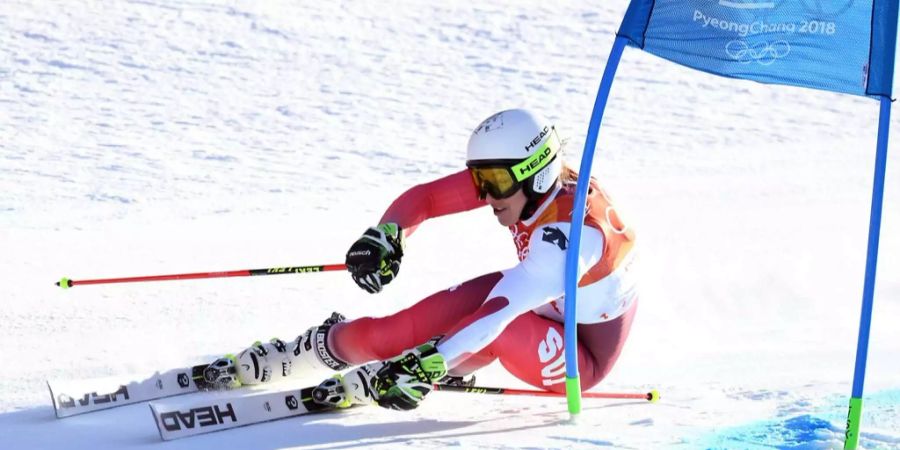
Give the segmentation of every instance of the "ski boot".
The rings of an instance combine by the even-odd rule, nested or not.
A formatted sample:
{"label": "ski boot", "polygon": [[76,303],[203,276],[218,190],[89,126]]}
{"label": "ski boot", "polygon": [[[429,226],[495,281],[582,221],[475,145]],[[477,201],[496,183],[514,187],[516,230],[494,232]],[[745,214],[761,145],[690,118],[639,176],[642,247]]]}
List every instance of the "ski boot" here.
{"label": "ski boot", "polygon": [[233,388],[245,385],[252,385],[271,382],[288,377],[293,373],[301,376],[322,375],[331,371],[339,371],[350,367],[335,356],[328,346],[328,336],[330,328],[335,324],[345,320],[344,316],[334,312],[322,325],[311,328],[296,338],[290,345],[279,339],[274,339],[266,343],[257,342],[252,346],[235,355],[227,355],[214,361],[203,370],[202,377],[204,382],[213,388]]}

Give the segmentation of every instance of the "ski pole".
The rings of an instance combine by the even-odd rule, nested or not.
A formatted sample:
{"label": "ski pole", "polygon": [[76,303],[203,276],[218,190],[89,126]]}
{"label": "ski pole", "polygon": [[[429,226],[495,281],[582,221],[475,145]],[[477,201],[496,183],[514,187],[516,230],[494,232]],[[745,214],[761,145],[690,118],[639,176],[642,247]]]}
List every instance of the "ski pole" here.
{"label": "ski pole", "polygon": [[[566,393],[558,393],[549,391],[531,390],[475,386],[458,386],[442,384],[434,384],[434,390],[439,391],[460,392],[467,393],[501,395],[517,395],[534,396],[565,397]],[[658,401],[660,397],[659,392],[655,389],[645,393],[612,393],[590,392],[583,392],[581,397],[586,398],[625,399],[642,399],[654,403]]]}
{"label": "ski pole", "polygon": [[255,269],[215,272],[145,276],[83,280],[73,280],[65,277],[54,284],[64,289],[79,285],[102,284],[136,282],[216,278],[250,276],[291,274],[317,272],[345,270],[346,266],[342,264],[332,264],[328,265],[320,265]]}

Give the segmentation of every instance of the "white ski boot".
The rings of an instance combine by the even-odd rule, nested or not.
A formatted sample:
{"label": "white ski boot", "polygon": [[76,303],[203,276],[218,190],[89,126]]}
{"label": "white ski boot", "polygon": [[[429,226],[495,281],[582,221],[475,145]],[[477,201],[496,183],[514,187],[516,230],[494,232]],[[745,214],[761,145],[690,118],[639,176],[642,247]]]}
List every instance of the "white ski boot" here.
{"label": "white ski boot", "polygon": [[274,339],[266,343],[258,342],[236,355],[228,355],[213,362],[204,370],[203,379],[214,388],[232,388],[244,385],[252,385],[280,380],[294,374],[305,377],[324,375],[329,372],[342,370],[350,367],[334,355],[328,346],[328,332],[333,325],[344,320],[344,316],[334,312],[322,325],[311,328],[296,338],[290,345],[279,339]]}

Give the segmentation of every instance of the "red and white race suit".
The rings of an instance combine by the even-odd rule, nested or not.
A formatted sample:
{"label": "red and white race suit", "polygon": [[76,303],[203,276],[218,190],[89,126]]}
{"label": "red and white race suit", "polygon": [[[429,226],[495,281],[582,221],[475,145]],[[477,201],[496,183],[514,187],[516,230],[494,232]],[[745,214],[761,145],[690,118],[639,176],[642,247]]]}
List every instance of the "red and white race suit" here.
{"label": "red and white race suit", "polygon": [[[437,335],[445,335],[437,346],[448,362],[451,374],[467,374],[499,358],[500,363],[516,377],[536,387],[560,392],[564,391],[563,299],[565,262],[575,190],[575,184],[559,187],[544,196],[532,216],[510,227],[520,262],[513,268],[481,276],[436,293],[395,314],[379,318],[366,317],[334,326],[330,342],[336,354],[349,363],[357,364],[390,358]],[[577,309],[579,365],[582,387],[586,389],[595,385],[610,371],[624,345],[637,304],[637,287],[634,266],[634,232],[619,217],[610,200],[596,181],[592,179],[588,196],[585,224],[582,235]],[[408,235],[429,218],[471,210],[487,204],[479,199],[467,170],[411,188],[394,201],[380,221],[398,223]]]}

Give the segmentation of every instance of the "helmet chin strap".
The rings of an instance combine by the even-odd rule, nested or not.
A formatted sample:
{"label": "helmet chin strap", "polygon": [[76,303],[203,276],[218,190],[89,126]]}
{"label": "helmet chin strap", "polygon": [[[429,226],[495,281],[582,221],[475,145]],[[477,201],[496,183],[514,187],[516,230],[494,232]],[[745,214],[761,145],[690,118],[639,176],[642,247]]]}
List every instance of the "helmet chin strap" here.
{"label": "helmet chin strap", "polygon": [[532,217],[546,197],[556,189],[560,184],[559,178],[557,178],[552,186],[543,194],[535,192],[531,187],[531,183],[526,183],[522,188],[527,200],[525,205],[523,208],[519,218],[520,221],[526,220]]}
{"label": "helmet chin strap", "polygon": [[526,203],[520,215],[519,220],[522,221],[529,219],[536,211],[540,203],[535,199],[529,198]]}

